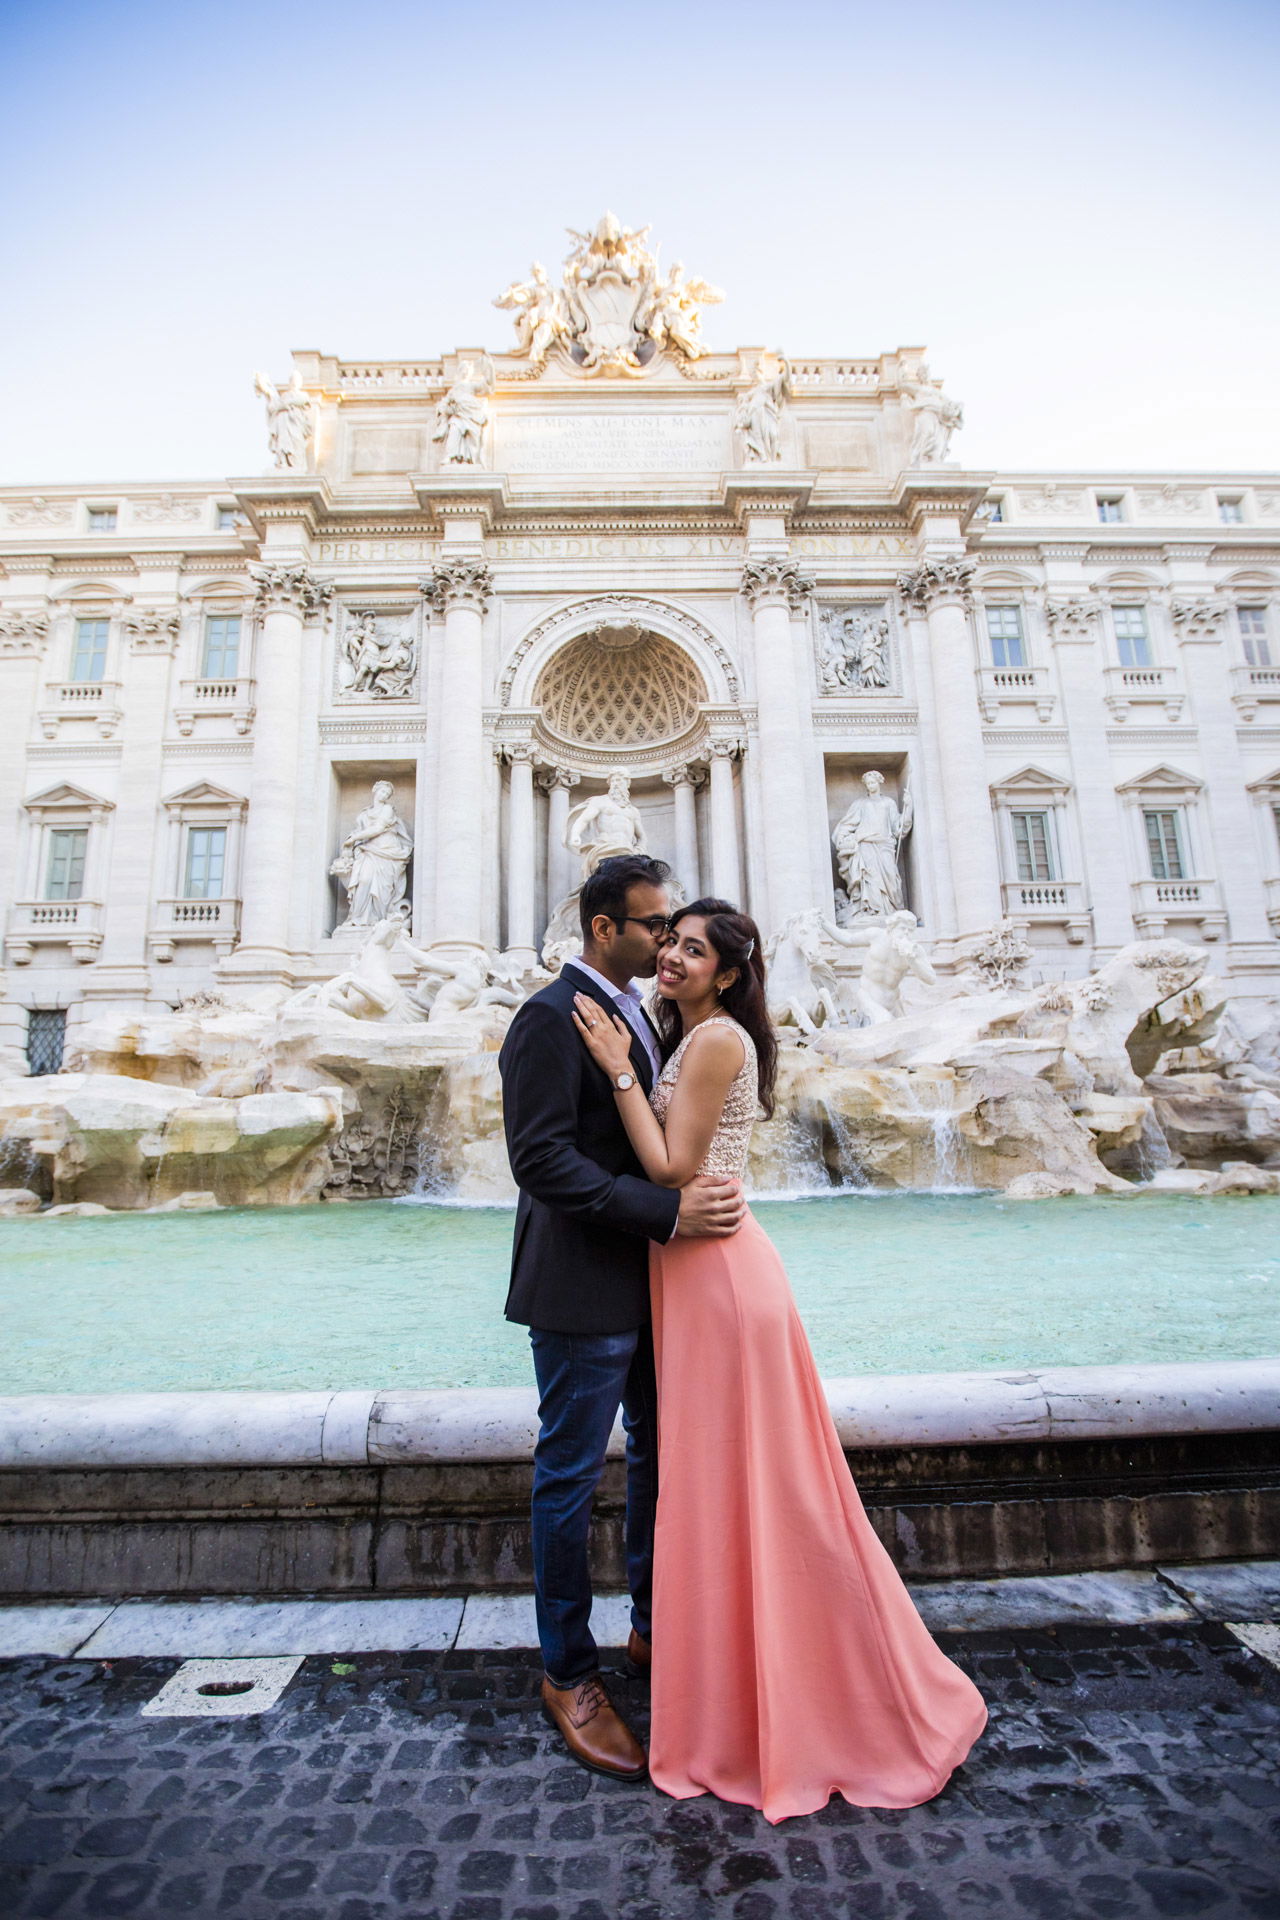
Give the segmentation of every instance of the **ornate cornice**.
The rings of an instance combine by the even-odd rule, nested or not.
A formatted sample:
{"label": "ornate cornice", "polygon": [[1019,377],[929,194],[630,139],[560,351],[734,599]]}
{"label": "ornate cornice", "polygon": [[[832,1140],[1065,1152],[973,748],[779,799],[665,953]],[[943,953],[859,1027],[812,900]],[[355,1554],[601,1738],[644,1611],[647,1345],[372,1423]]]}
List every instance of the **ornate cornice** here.
{"label": "ornate cornice", "polygon": [[125,616],[121,624],[131,653],[172,654],[177,641],[180,625],[179,612],[163,612],[155,610],[138,610]]}
{"label": "ornate cornice", "polygon": [[255,585],[255,595],[258,611],[264,613],[281,610],[295,611],[304,618],[328,607],[334,592],[333,582],[318,581],[306,566],[270,565],[250,562],[248,571]]}
{"label": "ornate cornice", "polygon": [[816,586],[815,579],[801,571],[794,561],[782,558],[749,559],[743,569],[741,590],[755,612],[759,607],[785,604],[791,613],[803,613]]}
{"label": "ornate cornice", "polygon": [[977,564],[971,557],[928,559],[898,576],[897,587],[907,607],[927,612],[937,605],[958,604],[967,609],[971,603],[973,580]]}
{"label": "ornate cornice", "polygon": [[1056,641],[1092,641],[1100,609],[1096,603],[1081,597],[1064,598],[1048,598],[1045,602],[1045,614],[1052,638]]}
{"label": "ornate cornice", "polygon": [[568,791],[580,783],[582,775],[567,767],[559,765],[542,766],[535,775],[535,782],[540,789],[549,794],[553,789],[562,788]]}
{"label": "ornate cornice", "polygon": [[49,621],[44,613],[10,613],[0,613],[0,656],[41,655],[48,639]]}
{"label": "ornate cornice", "polygon": [[1174,598],[1170,604],[1170,614],[1176,637],[1181,641],[1218,641],[1231,609],[1227,603],[1204,598]]}
{"label": "ornate cornice", "polygon": [[467,606],[482,614],[486,611],[493,589],[493,576],[486,563],[478,560],[456,559],[441,562],[428,577],[421,581],[420,590],[435,611],[445,615],[454,606]]}

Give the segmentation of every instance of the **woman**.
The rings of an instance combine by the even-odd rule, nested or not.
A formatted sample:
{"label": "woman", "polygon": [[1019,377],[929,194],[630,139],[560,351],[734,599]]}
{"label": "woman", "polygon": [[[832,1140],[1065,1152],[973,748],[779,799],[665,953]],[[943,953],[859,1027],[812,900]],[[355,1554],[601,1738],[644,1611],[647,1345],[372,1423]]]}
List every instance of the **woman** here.
{"label": "woman", "polygon": [[[708,1792],[762,1810],[771,1822],[822,1808],[835,1790],[856,1806],[908,1807],[935,1796],[984,1728],[987,1710],[976,1688],[933,1642],[867,1517],[851,1479],[778,1253],[749,1212],[741,1231],[725,1240],[674,1240],[650,1252],[660,1431],[655,1567],[650,1774],[656,1785],[679,1799]],[[679,910],[658,963],[656,1020],[667,1059],[650,1104],[627,1069],[631,1035],[623,1022],[580,994],[574,1020],[594,1059],[610,1074],[626,1131],[650,1179],[675,1188],[701,1172],[742,1175],[758,1102],[771,1111],[777,1046],[767,1017],[760,940],[755,923],[722,900],[701,899]]]}

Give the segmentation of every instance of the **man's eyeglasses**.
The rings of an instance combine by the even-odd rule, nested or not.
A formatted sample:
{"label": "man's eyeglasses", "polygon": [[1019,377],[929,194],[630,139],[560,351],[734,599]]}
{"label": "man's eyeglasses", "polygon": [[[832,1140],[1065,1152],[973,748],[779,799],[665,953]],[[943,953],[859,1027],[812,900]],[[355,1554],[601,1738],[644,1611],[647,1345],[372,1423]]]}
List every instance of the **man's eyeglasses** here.
{"label": "man's eyeglasses", "polygon": [[620,927],[630,923],[643,926],[652,937],[659,937],[670,929],[669,917],[658,915],[646,917],[628,916],[615,917],[615,924]]}

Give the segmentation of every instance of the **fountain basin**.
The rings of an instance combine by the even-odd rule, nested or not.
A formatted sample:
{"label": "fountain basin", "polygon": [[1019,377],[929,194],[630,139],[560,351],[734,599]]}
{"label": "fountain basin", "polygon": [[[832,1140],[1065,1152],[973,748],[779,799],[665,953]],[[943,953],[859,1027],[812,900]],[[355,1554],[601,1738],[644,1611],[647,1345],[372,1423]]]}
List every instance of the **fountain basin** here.
{"label": "fountain basin", "polygon": [[[527,1387],[531,1372],[525,1332],[503,1320],[513,1214],[503,1209],[376,1202],[75,1219],[15,1218],[2,1223],[0,1394],[234,1389],[309,1390]],[[753,1203],[783,1256],[824,1377],[1259,1358],[1280,1351],[1280,1196],[1210,1197],[1176,1193],[1068,1198],[1030,1207],[996,1194],[843,1193],[809,1200]]]}

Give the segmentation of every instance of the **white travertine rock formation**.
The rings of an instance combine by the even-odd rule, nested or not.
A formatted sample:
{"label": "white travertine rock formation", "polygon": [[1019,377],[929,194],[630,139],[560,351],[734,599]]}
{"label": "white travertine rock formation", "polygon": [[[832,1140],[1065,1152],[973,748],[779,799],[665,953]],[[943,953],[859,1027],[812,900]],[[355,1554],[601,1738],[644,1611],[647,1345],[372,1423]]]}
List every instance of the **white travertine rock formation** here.
{"label": "white travertine rock formation", "polygon": [[8,1141],[20,1141],[46,1166],[55,1204],[87,1201],[124,1209],[147,1207],[196,1188],[213,1189],[226,1204],[291,1204],[317,1197],[329,1174],[328,1144],[341,1123],[341,1103],[336,1090],[258,1093],[239,1099],[205,1098],[185,1088],[101,1073],[70,1073],[0,1083],[0,1130]]}

